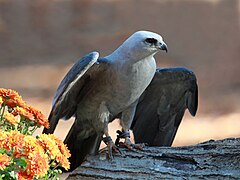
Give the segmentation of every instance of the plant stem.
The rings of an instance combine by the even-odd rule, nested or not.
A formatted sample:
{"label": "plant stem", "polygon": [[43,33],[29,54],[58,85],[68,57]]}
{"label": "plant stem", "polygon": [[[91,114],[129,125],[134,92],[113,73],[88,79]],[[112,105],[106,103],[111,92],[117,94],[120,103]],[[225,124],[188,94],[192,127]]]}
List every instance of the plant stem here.
{"label": "plant stem", "polygon": [[4,101],[1,107],[1,112],[2,110],[1,116],[1,120],[3,120],[3,117],[5,109],[5,103],[6,105],[5,101]]}

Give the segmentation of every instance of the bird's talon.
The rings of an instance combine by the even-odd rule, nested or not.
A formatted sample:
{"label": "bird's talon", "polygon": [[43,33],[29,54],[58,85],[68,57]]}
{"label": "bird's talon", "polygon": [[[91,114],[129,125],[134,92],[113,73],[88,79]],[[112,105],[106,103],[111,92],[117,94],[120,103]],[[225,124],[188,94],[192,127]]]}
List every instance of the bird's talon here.
{"label": "bird's talon", "polygon": [[145,149],[142,149],[146,146],[143,144],[135,144],[127,142],[120,142],[119,145],[120,147],[124,147],[130,150],[134,150],[135,149],[143,151]]}
{"label": "bird's talon", "polygon": [[115,145],[110,136],[106,136],[108,137],[103,138],[103,140],[107,146],[99,151],[99,153],[103,153],[102,152],[106,151],[107,155],[110,160],[113,160],[113,155],[111,154],[116,153],[121,153],[118,147]]}
{"label": "bird's talon", "polygon": [[124,142],[120,142],[119,145],[119,147],[123,147],[124,149],[124,147],[128,149],[132,149],[133,147],[130,145]]}
{"label": "bird's talon", "polygon": [[100,154],[106,151],[107,151],[107,147],[105,147],[101,149],[97,152]]}

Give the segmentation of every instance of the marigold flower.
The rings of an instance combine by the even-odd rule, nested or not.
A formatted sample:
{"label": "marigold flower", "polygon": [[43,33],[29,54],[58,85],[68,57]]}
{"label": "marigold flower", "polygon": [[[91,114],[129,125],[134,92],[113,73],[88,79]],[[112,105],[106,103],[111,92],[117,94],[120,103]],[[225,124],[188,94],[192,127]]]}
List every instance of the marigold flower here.
{"label": "marigold flower", "polygon": [[39,136],[39,140],[42,144],[42,145],[49,155],[51,159],[56,159],[61,165],[61,166],[67,170],[70,168],[70,163],[68,159],[71,156],[69,151],[65,145],[64,145],[62,141],[57,138],[54,134],[42,134]]}
{"label": "marigold flower", "polygon": [[31,106],[28,106],[27,109],[30,113],[34,115],[36,123],[47,128],[49,127],[49,123],[47,119],[41,112],[42,111],[40,111],[35,108]]}
{"label": "marigold flower", "polygon": [[22,100],[21,95],[19,98],[15,98],[14,100],[18,106],[19,106],[25,109],[27,108],[27,106],[26,102]]}
{"label": "marigold flower", "polygon": [[0,170],[6,169],[5,168],[9,165],[10,165],[11,158],[6,154],[0,154]]}
{"label": "marigold flower", "polygon": [[6,133],[0,129],[0,148],[4,148],[6,139],[7,137]]}
{"label": "marigold flower", "polygon": [[29,119],[33,119],[34,118],[33,114],[32,114],[25,109],[21,107],[17,107],[13,109],[15,110],[14,111],[18,113],[20,115],[24,116]]}
{"label": "marigold flower", "polygon": [[21,169],[20,172],[18,174],[18,180],[31,180],[35,177],[34,176],[30,175],[28,175],[27,171],[23,171]]}
{"label": "marigold flower", "polygon": [[58,155],[59,157],[61,153],[56,143],[53,139],[51,139],[50,135],[45,134],[41,134],[39,137],[39,139],[38,139],[41,145],[46,151],[49,155],[51,159],[55,159]]}
{"label": "marigold flower", "polygon": [[30,153],[27,160],[27,164],[26,168],[27,174],[31,175],[38,178],[38,177],[42,177],[46,175],[49,168],[48,156],[46,154],[38,153]]}
{"label": "marigold flower", "polygon": [[12,108],[16,107],[16,105],[17,105],[15,101],[11,99],[6,99],[8,100],[5,100],[6,105]]}
{"label": "marigold flower", "polygon": [[53,134],[49,134],[48,136],[55,141],[58,146],[59,150],[60,150],[64,157],[69,158],[71,156],[70,152],[67,147],[58,137]]}
{"label": "marigold flower", "polygon": [[13,149],[15,151],[20,151],[24,146],[24,135],[19,132],[20,131],[14,130],[13,131],[7,132],[5,134],[5,138],[0,140],[2,148],[3,148],[9,151],[9,150]]}
{"label": "marigold flower", "polygon": [[61,165],[63,168],[67,170],[70,169],[70,163],[68,159],[69,158],[64,157],[66,156],[61,155],[59,156],[57,156],[56,159]]}
{"label": "marigold flower", "polygon": [[7,97],[8,97],[12,99],[16,98],[17,97],[21,97],[16,91],[9,89],[0,88],[0,96]]}
{"label": "marigold flower", "polygon": [[15,107],[16,105],[20,106],[24,108],[26,107],[26,103],[22,100],[22,98],[16,91],[9,89],[0,88],[0,96],[3,96],[1,97],[6,98],[7,102],[6,100],[7,105],[9,105],[11,107]]}
{"label": "marigold flower", "polygon": [[33,107],[26,104],[22,99],[22,98],[16,91],[9,89],[0,88],[0,96],[1,98],[0,103],[4,100],[5,100],[7,105],[12,108],[14,108],[17,113],[26,117],[29,119],[33,119],[34,117],[34,120],[38,125],[43,126],[47,128],[49,127],[49,123],[46,117],[38,110]]}
{"label": "marigold flower", "polygon": [[[0,130],[0,148],[7,154],[0,154],[0,170],[8,171],[12,171],[16,175],[18,180],[31,180],[35,178],[43,178],[47,173],[50,178],[61,172],[56,170],[51,172],[50,167],[50,161],[60,165],[67,170],[70,166],[70,162],[68,161],[68,157],[70,157],[70,152],[60,139],[59,139],[54,135],[48,135],[44,134],[40,135],[38,139],[28,135],[20,134],[22,133],[31,134],[34,130],[40,126],[49,127],[48,121],[42,113],[38,110],[33,107],[28,105],[23,101],[21,96],[15,91],[10,89],[6,89],[0,88],[0,108],[3,103],[5,105],[4,109],[1,109],[4,116],[3,117],[3,127],[2,129],[9,129],[9,123],[16,125],[22,118],[21,124],[14,126],[19,130],[6,131]],[[16,158],[21,158],[21,160],[26,161],[26,164],[24,163],[17,168],[16,167],[16,171],[6,167],[10,165],[12,167],[11,163],[15,162]],[[18,165],[17,162],[14,166],[14,167]],[[26,121],[24,121],[25,118],[20,117],[26,117]],[[31,122],[27,120],[34,120]]]}
{"label": "marigold flower", "polygon": [[5,112],[4,115],[5,119],[10,123],[13,125],[17,124],[20,120],[20,119],[16,117],[12,114],[8,112]]}
{"label": "marigold flower", "polygon": [[0,130],[0,148],[2,148],[8,151],[14,150],[13,151],[13,153],[14,157],[18,157],[22,156],[24,145],[25,147],[24,137],[25,136],[16,130],[8,132],[3,132],[5,131]]}
{"label": "marigold flower", "polygon": [[43,154],[45,152],[43,148],[37,139],[31,136],[26,136],[24,137],[25,147],[24,146],[25,150],[24,154],[27,156],[29,153],[34,152],[38,152]]}

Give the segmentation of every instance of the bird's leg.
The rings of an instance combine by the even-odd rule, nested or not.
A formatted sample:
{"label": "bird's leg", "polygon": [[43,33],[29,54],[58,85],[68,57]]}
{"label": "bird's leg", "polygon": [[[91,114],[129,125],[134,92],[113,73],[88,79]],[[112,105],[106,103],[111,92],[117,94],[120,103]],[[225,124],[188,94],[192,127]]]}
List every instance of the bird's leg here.
{"label": "bird's leg", "polygon": [[[137,101],[128,108],[124,111],[122,112],[122,116],[120,120],[120,123],[122,127],[122,131],[117,130],[118,135],[115,143],[117,146],[121,146],[125,147],[129,149],[138,149],[143,150],[143,145],[141,144],[133,144],[130,139],[130,132],[129,132],[132,121],[134,117],[135,112],[137,103]],[[125,139],[124,142],[120,142],[120,139],[123,138]]]}
{"label": "bird's leg", "polygon": [[[131,142],[130,138],[130,134],[129,130],[127,131],[121,130],[123,131],[118,130],[117,133],[118,133],[117,138],[115,142],[115,143],[117,146],[126,147],[128,149],[133,150],[131,149],[136,149],[143,150],[143,147],[146,145],[142,144],[135,144]],[[121,140],[123,137],[124,141],[125,142],[120,142],[120,138]]]}
{"label": "bird's leg", "polygon": [[102,130],[105,136],[102,140],[107,146],[99,151],[99,153],[101,153],[105,151],[107,151],[109,159],[113,159],[112,151],[113,152],[120,152],[118,148],[114,143],[111,138],[108,132],[108,126],[109,118],[110,114],[107,107],[106,106],[104,101],[100,106],[99,109],[99,119],[100,124],[98,124],[98,128]]}
{"label": "bird's leg", "polygon": [[99,151],[99,153],[102,153],[103,151],[107,151],[107,152],[109,159],[113,159],[112,151],[113,153],[113,151],[117,153],[120,152],[118,148],[114,143],[108,133],[107,131],[105,134],[105,137],[101,140],[103,140],[103,142],[108,146],[104,148]]}

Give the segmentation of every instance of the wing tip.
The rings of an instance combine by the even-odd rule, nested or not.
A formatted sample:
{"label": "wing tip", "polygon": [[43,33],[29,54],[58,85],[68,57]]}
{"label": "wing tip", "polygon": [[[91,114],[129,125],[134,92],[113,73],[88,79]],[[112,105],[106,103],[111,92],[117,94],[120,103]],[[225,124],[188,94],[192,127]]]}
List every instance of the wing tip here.
{"label": "wing tip", "polygon": [[89,55],[92,56],[93,59],[96,60],[99,58],[99,53],[96,51],[91,52]]}
{"label": "wing tip", "polygon": [[188,105],[187,103],[188,109],[190,113],[193,117],[197,115],[196,114],[198,109],[198,87],[197,83],[195,83],[195,87],[194,90],[188,98]]}

